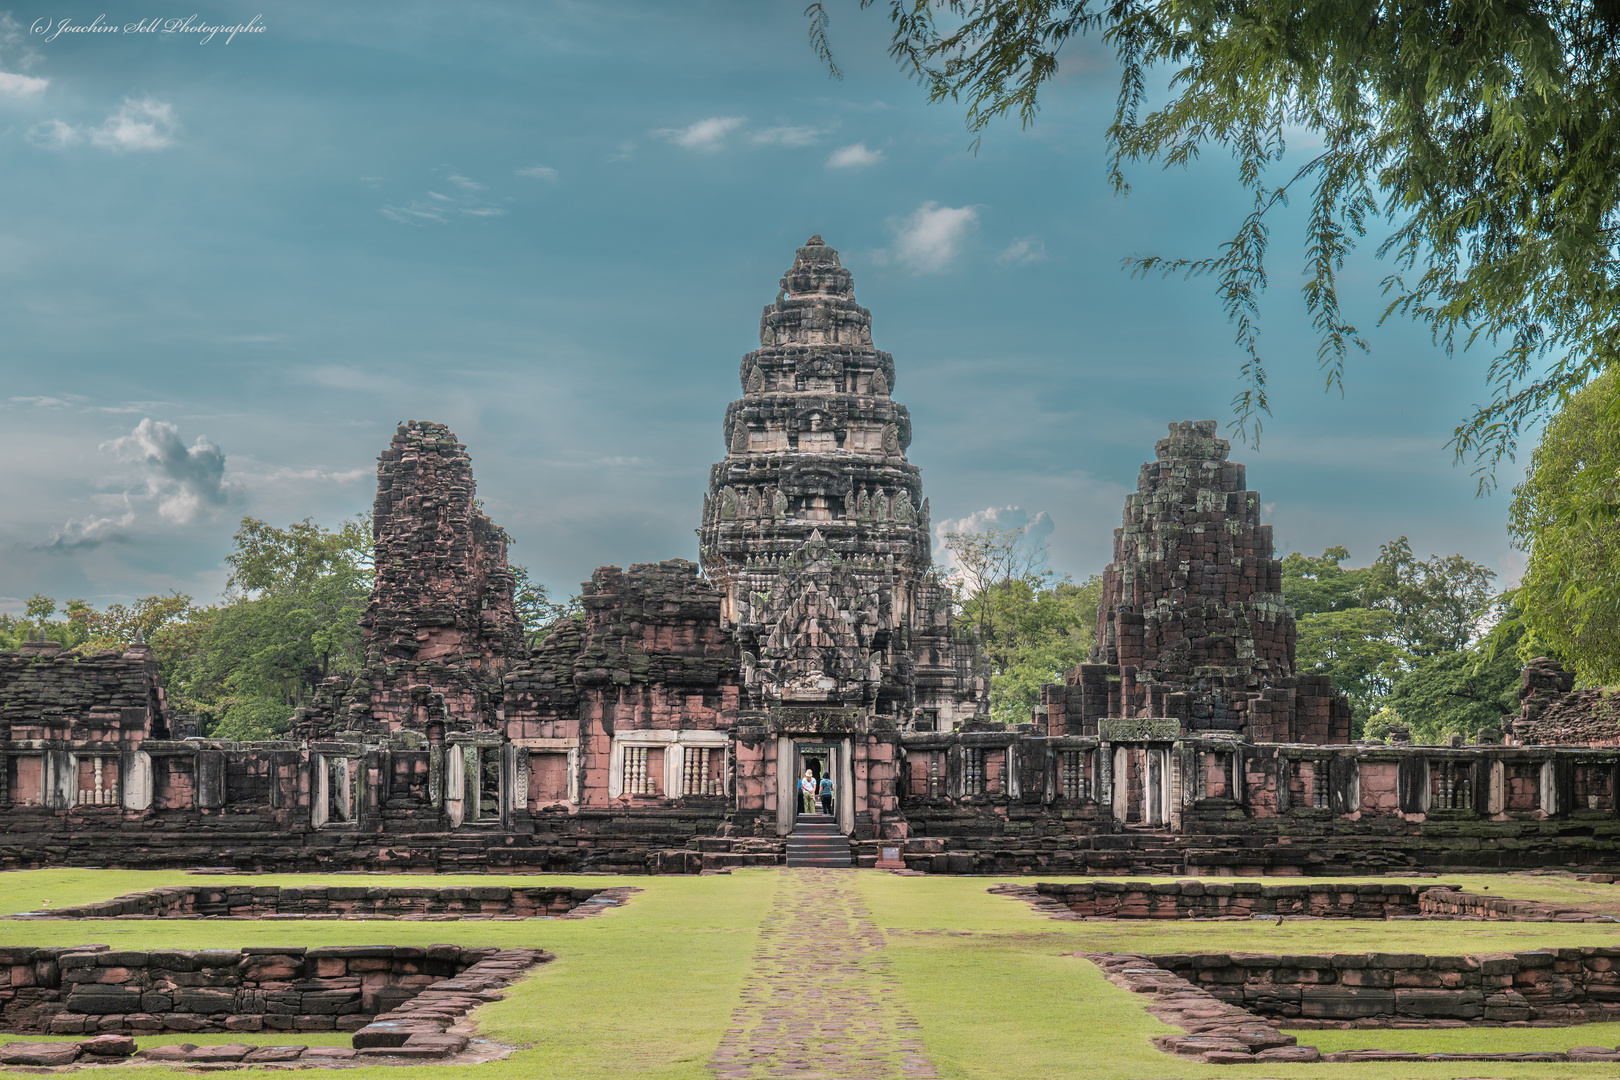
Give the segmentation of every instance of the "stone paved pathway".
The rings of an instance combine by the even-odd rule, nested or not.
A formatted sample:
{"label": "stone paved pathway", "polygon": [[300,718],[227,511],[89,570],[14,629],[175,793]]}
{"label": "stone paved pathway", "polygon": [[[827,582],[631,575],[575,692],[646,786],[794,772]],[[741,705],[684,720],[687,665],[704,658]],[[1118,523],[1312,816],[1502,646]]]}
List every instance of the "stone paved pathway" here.
{"label": "stone paved pathway", "polygon": [[761,924],[761,942],[738,1006],[709,1066],[719,1080],[764,1080],[786,1076],[805,1080],[932,1080],[938,1076],[924,1051],[916,1021],[900,1006],[897,982],[889,971],[884,940],[854,887],[855,870],[782,869],[783,880],[773,907]]}

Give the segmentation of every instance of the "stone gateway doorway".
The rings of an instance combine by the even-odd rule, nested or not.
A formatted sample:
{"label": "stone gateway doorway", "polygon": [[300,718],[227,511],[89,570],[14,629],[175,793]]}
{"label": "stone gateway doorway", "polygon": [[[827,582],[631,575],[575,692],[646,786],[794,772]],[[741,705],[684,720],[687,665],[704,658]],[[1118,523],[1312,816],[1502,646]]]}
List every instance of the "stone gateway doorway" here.
{"label": "stone gateway doorway", "polygon": [[854,832],[855,804],[853,789],[853,748],[849,740],[816,736],[796,737],[784,735],[779,737],[776,762],[777,833],[785,837],[797,829],[805,813],[798,786],[805,772],[809,771],[818,784],[823,777],[831,778],[833,785],[833,814],[823,818],[819,794],[812,817],[820,817],[830,832],[845,836]]}

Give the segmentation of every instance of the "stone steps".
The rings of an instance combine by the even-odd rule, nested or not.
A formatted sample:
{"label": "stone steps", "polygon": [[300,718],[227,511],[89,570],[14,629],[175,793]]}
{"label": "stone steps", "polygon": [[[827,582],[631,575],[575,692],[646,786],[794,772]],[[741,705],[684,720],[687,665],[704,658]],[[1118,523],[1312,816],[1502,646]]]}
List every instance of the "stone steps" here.
{"label": "stone steps", "polygon": [[835,817],[822,814],[802,814],[797,818],[794,831],[786,839],[786,865],[790,867],[848,867],[853,865],[852,852],[849,839],[840,831]]}

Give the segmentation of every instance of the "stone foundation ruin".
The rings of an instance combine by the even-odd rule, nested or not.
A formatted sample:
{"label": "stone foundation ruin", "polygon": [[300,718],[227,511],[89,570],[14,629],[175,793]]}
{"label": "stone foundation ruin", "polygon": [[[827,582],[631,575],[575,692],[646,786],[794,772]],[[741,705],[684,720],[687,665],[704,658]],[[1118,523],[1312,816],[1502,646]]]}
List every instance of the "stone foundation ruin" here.
{"label": "stone foundation ruin", "polygon": [[873,345],[872,323],[835,251],[812,236],[762,313],[758,349],[744,356],[698,518],[698,560],[599,568],[583,587],[583,620],[564,620],[530,650],[515,616],[504,532],[479,509],[469,452],[443,424],[403,423],[380,456],[373,521],[376,585],[364,618],[365,670],[326,681],[279,741],[239,743],[191,737],[169,707],[149,648],[82,656],[39,641],[0,656],[0,866],[226,866],[244,870],[693,872],[787,861],[800,814],[793,781],[808,768],[833,780],[836,797],[817,856],[933,872],[1372,874],[1416,868],[1601,867],[1620,851],[1620,727],[1604,699],[1572,694],[1566,673],[1541,661],[1526,670],[1523,711],[1506,746],[1439,747],[1350,745],[1348,704],[1320,676],[1297,669],[1295,631],[1259,498],[1212,421],[1174,423],[1140,473],[1115,536],[1093,656],[1044,692],[1029,722],[1001,728],[988,720],[985,672],[930,559],[930,505],[908,452],[913,420],[895,395],[904,367]]}

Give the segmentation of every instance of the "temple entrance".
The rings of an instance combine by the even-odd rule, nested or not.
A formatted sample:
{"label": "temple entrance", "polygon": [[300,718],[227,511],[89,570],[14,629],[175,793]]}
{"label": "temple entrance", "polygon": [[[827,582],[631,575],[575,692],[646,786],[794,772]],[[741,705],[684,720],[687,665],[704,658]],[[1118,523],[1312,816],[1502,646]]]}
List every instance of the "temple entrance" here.
{"label": "temple entrance", "polygon": [[[795,798],[795,821],[807,813],[836,818],[839,781],[837,766],[838,746],[831,744],[817,744],[797,743],[797,767],[793,775]],[[817,787],[817,792],[808,809],[798,786],[808,770]],[[826,801],[832,804],[829,810],[820,793],[822,779],[830,779],[833,783],[833,795]]]}

